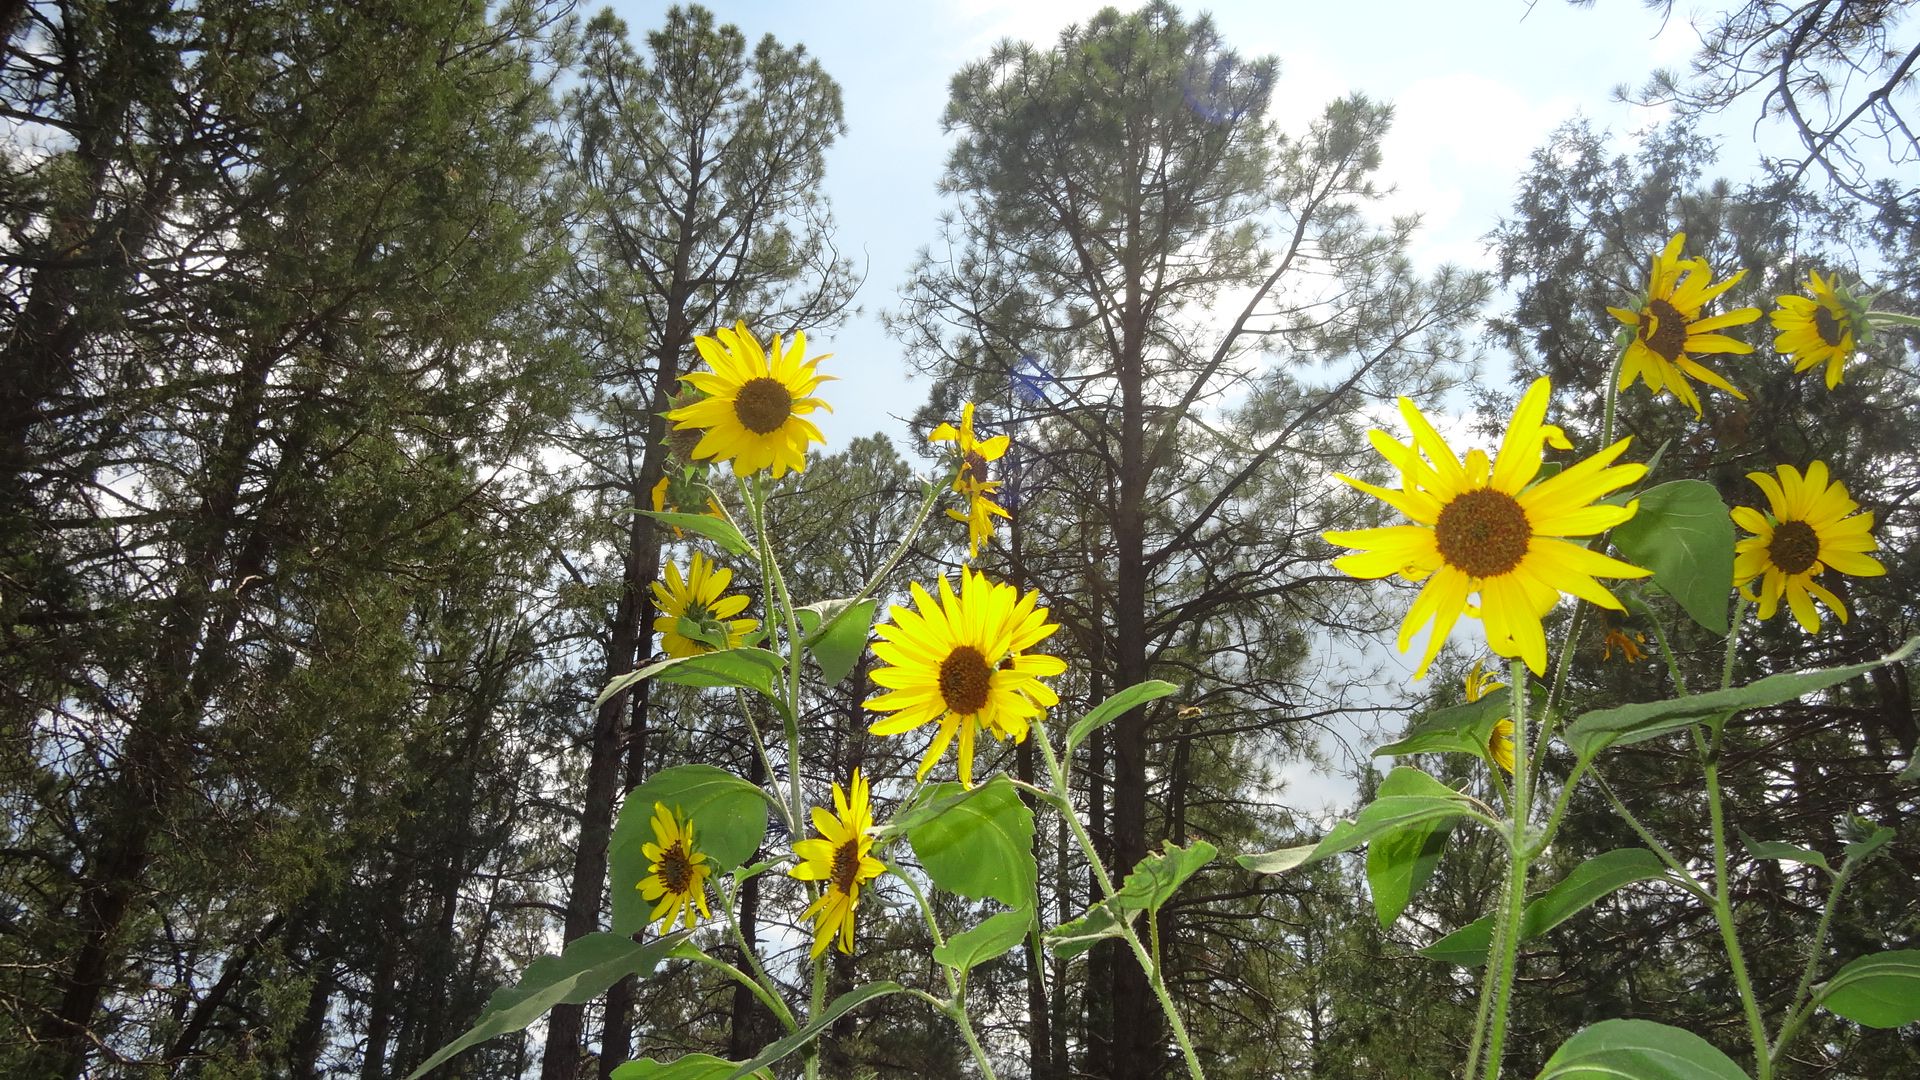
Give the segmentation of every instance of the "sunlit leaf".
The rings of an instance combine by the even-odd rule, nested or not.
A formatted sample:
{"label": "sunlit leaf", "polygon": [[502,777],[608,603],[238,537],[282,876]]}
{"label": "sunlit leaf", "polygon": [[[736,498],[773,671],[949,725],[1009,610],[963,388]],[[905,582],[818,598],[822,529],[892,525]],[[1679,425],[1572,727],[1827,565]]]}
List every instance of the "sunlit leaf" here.
{"label": "sunlit leaf", "polygon": [[[1007,777],[998,775],[935,815],[921,820],[906,830],[908,841],[932,880],[943,889],[976,899],[991,898],[1016,909],[1032,905],[1037,871],[1032,851],[1033,815]],[[933,801],[941,801],[960,785],[941,784],[932,794]]]}
{"label": "sunlit leaf", "polygon": [[1001,956],[1025,940],[1033,923],[1033,913],[1029,908],[996,914],[970,930],[952,936],[933,950],[934,960],[946,966],[966,970]]}
{"label": "sunlit leaf", "polygon": [[613,931],[630,934],[642,929],[651,906],[641,899],[636,885],[648,874],[648,862],[641,847],[655,839],[651,823],[656,801],[678,811],[694,824],[694,849],[706,855],[716,871],[724,872],[738,866],[756,854],[765,835],[768,817],[763,790],[721,769],[705,765],[684,765],[661,770],[626,795],[618,812],[608,848]]}
{"label": "sunlit leaf", "polygon": [[846,678],[866,649],[877,601],[870,599],[852,604],[846,599],[833,599],[799,608],[795,613],[801,627],[805,646],[820,668],[823,680],[827,685],[834,685]]}
{"label": "sunlit leaf", "polygon": [[1561,1045],[1540,1073],[1537,1080],[1747,1080],[1746,1074],[1723,1053],[1693,1033],[1649,1020],[1606,1020],[1580,1031]]}
{"label": "sunlit leaf", "polygon": [[1851,961],[1815,992],[1815,1001],[1835,1013],[1868,1027],[1893,1029],[1920,1019],[1920,950],[1898,950],[1864,956]]}
{"label": "sunlit leaf", "polygon": [[[1626,885],[1667,876],[1668,869],[1655,854],[1643,848],[1626,848],[1607,852],[1584,861],[1562,880],[1530,901],[1525,907],[1519,941],[1537,937]],[[1432,959],[1468,966],[1484,964],[1490,944],[1492,917],[1481,918],[1443,937],[1420,952]]]}
{"label": "sunlit leaf", "polygon": [[1728,609],[1732,585],[1735,535],[1729,511],[1712,484],[1694,478],[1662,483],[1640,493],[1637,515],[1612,529],[1611,541],[1628,561],[1653,571],[1653,582],[1675,600],[1693,621],[1721,636],[1728,632]]}
{"label": "sunlit leaf", "polygon": [[1171,695],[1179,690],[1175,684],[1159,680],[1149,680],[1126,688],[1112,695],[1084,716],[1069,729],[1065,742],[1064,757],[1071,758],[1076,748],[1093,731],[1125,714],[1133,708],[1146,702]]}

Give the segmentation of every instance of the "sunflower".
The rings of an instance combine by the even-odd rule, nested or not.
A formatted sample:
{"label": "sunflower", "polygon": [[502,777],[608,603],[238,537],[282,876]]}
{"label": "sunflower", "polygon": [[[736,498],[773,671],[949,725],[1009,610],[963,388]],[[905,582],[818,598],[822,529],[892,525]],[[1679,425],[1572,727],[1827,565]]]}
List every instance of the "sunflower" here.
{"label": "sunflower", "polygon": [[[652,626],[662,634],[662,647],[670,657],[685,657],[716,650],[718,641],[724,640],[726,649],[738,647],[760,624],[753,618],[732,619],[749,604],[748,596],[737,594],[728,597],[723,594],[732,577],[731,569],[715,569],[703,554],[694,553],[688,573],[684,580],[677,565],[670,562],[665,569],[665,581],[652,583],[652,591],[659,614]],[[692,637],[683,631],[681,620],[686,620],[698,628],[701,637]]]}
{"label": "sunflower", "polygon": [[1643,658],[1646,641],[1644,634],[1617,626],[1608,626],[1602,642],[1603,653],[1602,662],[1610,660],[1616,649],[1620,652],[1624,663],[1635,663]]}
{"label": "sunflower", "polygon": [[1000,460],[1006,453],[1010,441],[1006,435],[996,435],[990,439],[975,439],[973,432],[973,401],[960,406],[960,427],[943,423],[927,437],[927,442],[952,442],[960,456],[960,470],[953,475],[953,489],[967,498],[967,510],[947,510],[947,516],[967,526],[967,559],[980,558],[980,546],[993,538],[993,518],[1012,518],[1005,508],[987,497],[1000,490],[1000,481],[987,479],[987,462]]}
{"label": "sunflower", "polygon": [[1712,272],[1705,258],[1679,259],[1685,238],[1684,233],[1675,235],[1662,252],[1654,257],[1646,298],[1638,311],[1609,307],[1609,312],[1636,331],[1623,359],[1616,389],[1625,390],[1637,379],[1643,379],[1655,396],[1665,389],[1701,416],[1702,404],[1688,380],[1689,376],[1744,400],[1746,396],[1719,375],[1690,358],[1688,354],[1723,353],[1743,354],[1752,352],[1754,347],[1713,331],[1753,322],[1761,316],[1758,308],[1749,307],[1702,319],[1701,311],[1708,302],[1735,286],[1745,275],[1744,269],[1718,284],[1711,283]]}
{"label": "sunflower", "polygon": [[862,883],[880,875],[886,868],[871,856],[873,823],[867,782],[856,767],[847,793],[837,782],[832,786],[836,814],[816,806],[811,813],[814,826],[821,838],[796,841],[793,850],[800,863],[789,870],[789,875],[800,880],[827,882],[825,891],[807,908],[802,917],[815,919],[814,940],[810,955],[817,958],[835,938],[842,953],[852,953],[854,913]]}
{"label": "sunflower", "polygon": [[[694,468],[689,467],[680,472],[668,471],[652,489],[650,497],[651,508],[655,513],[668,512],[705,515],[724,520],[724,516],[703,480],[698,477]],[[675,538],[684,538],[684,531],[678,526],[673,526]]]}
{"label": "sunflower", "polygon": [[917,583],[910,584],[916,611],[895,604],[876,630],[882,640],[872,645],[875,655],[890,666],[873,671],[872,682],[890,691],[866,700],[865,709],[895,714],[875,722],[869,730],[878,735],[896,735],[938,720],[940,727],[915,776],[922,780],[958,733],[959,777],[962,785],[971,786],[975,739],[980,730],[1002,740],[1024,741],[1032,719],[1059,702],[1056,693],[1039,679],[1064,673],[1067,664],[1057,657],[1027,652],[1056,630],[1032,590],[1023,596],[1011,585],[991,583],[979,573],[964,569],[958,594],[943,575],[938,584],[938,601]]}
{"label": "sunflower", "polygon": [[[1870,531],[1874,520],[1872,512],[1854,513],[1860,509],[1839,482],[1829,484],[1827,464],[1815,459],[1803,476],[1789,464],[1777,467],[1778,478],[1758,471],[1747,475],[1766,495],[1770,508],[1767,514],[1746,506],[1732,509],[1733,521],[1752,535],[1735,544],[1734,583],[1748,599],[1758,601],[1761,620],[1774,616],[1783,592],[1797,621],[1809,633],[1817,633],[1822,623],[1812,599],[1818,598],[1845,623],[1850,615],[1840,599],[1814,579],[1829,567],[1844,574],[1861,577],[1881,576],[1886,572],[1883,564],[1866,554],[1879,548]],[[1762,579],[1758,597],[1747,587],[1756,576]]]}
{"label": "sunflower", "polygon": [[1639,505],[1588,505],[1611,492],[1639,480],[1647,471],[1641,464],[1611,465],[1631,443],[1628,438],[1540,480],[1546,442],[1568,449],[1564,433],[1543,422],[1551,389],[1547,378],[1535,380],[1516,408],[1494,460],[1478,449],[1468,452],[1464,465],[1411,400],[1400,398],[1400,411],[1414,434],[1412,443],[1402,444],[1381,430],[1368,433],[1373,446],[1400,472],[1401,488],[1392,491],[1336,473],[1339,479],[1403,512],[1412,524],[1322,534],[1330,543],[1363,550],[1334,560],[1333,566],[1357,578],[1401,577],[1425,584],[1399,629],[1398,648],[1404,652],[1422,625],[1433,624],[1415,678],[1422,678],[1462,613],[1482,618],[1490,645],[1498,655],[1522,658],[1536,675],[1545,673],[1546,645],[1541,619],[1565,592],[1618,611],[1624,608],[1593,576],[1642,577],[1651,573],[1562,538],[1597,534],[1633,517]]}
{"label": "sunflower", "polygon": [[[1488,741],[1488,751],[1490,758],[1511,774],[1514,770],[1514,754],[1513,725],[1509,717],[1501,717],[1495,724]],[[1465,698],[1468,703],[1476,702],[1493,691],[1506,685],[1495,680],[1493,672],[1484,671],[1481,663],[1476,661],[1465,679]]]}
{"label": "sunflower", "polygon": [[1808,287],[1811,296],[1793,295],[1777,297],[1779,306],[1770,314],[1770,322],[1778,332],[1773,347],[1795,360],[1795,372],[1805,372],[1822,362],[1826,363],[1825,384],[1831,390],[1840,383],[1844,366],[1854,353],[1860,314],[1850,299],[1836,290],[1837,277],[1822,280],[1820,273],[1809,271]]}
{"label": "sunflower", "polygon": [[825,442],[824,437],[805,415],[828,405],[811,395],[821,383],[833,377],[816,374],[815,365],[827,356],[805,360],[805,333],[795,333],[791,347],[783,349],[780,336],[773,337],[770,357],[741,321],[733,328],[719,328],[714,337],[698,336],[694,345],[711,370],[683,376],[684,381],[708,396],[665,414],[678,430],[701,429],[705,432],[691,452],[692,458],[732,462],[737,477],[769,468],[776,479],[791,471],[804,471],[806,446],[811,441]]}
{"label": "sunflower", "polygon": [[705,883],[711,873],[704,854],[694,850],[693,825],[676,810],[670,811],[664,803],[656,802],[651,823],[655,840],[642,846],[643,855],[649,860],[649,873],[635,885],[644,900],[658,903],[647,920],[649,926],[665,917],[661,932],[666,934],[684,916],[685,926],[691,930],[697,923],[693,909],[697,906],[701,918],[711,918],[705,899]]}

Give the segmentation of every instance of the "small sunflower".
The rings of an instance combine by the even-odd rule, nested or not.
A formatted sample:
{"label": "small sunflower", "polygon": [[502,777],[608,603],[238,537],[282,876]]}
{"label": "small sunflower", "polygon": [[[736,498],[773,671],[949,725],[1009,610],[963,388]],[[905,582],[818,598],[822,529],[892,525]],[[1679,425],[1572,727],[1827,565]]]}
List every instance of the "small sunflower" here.
{"label": "small sunflower", "polygon": [[1817,272],[1809,272],[1807,287],[1812,296],[1792,295],[1777,297],[1779,306],[1770,314],[1770,322],[1779,332],[1774,341],[1775,349],[1795,360],[1795,372],[1806,372],[1824,361],[1826,387],[1833,390],[1842,380],[1843,368],[1856,349],[1856,329],[1862,320],[1856,304],[1836,290],[1837,277],[1825,279]]}
{"label": "small sunflower", "polygon": [[951,489],[967,498],[967,510],[948,509],[946,513],[951,519],[968,525],[969,559],[977,558],[980,547],[992,537],[994,516],[1010,519],[1010,513],[988,497],[999,490],[1002,482],[989,479],[988,464],[999,459],[1008,451],[1010,436],[1002,435],[984,440],[976,439],[973,426],[975,403],[967,402],[963,406],[961,423],[957,430],[952,424],[942,423],[928,436],[931,442],[954,441],[961,461]]}
{"label": "small sunflower", "polygon": [[[655,513],[668,512],[691,514],[702,514],[725,520],[704,481],[695,474],[706,471],[688,468],[677,472],[670,469],[653,488],[650,495],[651,508]],[[674,525],[673,531],[676,538],[684,538],[684,530]]]}
{"label": "small sunflower", "polygon": [[[1734,583],[1748,599],[1757,601],[1760,619],[1772,618],[1784,593],[1797,621],[1808,633],[1817,633],[1822,622],[1812,600],[1819,599],[1845,623],[1850,615],[1842,601],[1814,579],[1827,568],[1858,577],[1882,576],[1885,566],[1865,553],[1879,549],[1871,533],[1873,513],[1860,510],[1840,482],[1829,483],[1826,463],[1815,459],[1803,476],[1790,464],[1777,467],[1778,478],[1758,471],[1747,475],[1765,493],[1770,507],[1767,514],[1746,506],[1732,509],[1733,521],[1752,535],[1735,543]],[[1756,577],[1762,578],[1758,596],[1747,586]]]}
{"label": "small sunflower", "polygon": [[1644,380],[1655,396],[1666,389],[1700,416],[1702,404],[1688,380],[1689,376],[1744,400],[1746,396],[1715,372],[1694,361],[1688,354],[1751,353],[1754,347],[1713,331],[1753,322],[1761,316],[1758,308],[1748,307],[1703,319],[1703,306],[1738,283],[1747,271],[1741,270],[1722,282],[1712,283],[1712,272],[1705,258],[1679,259],[1686,235],[1677,233],[1662,252],[1654,257],[1646,297],[1638,311],[1609,307],[1609,312],[1636,331],[1623,359],[1616,389],[1625,390],[1637,379]]}
{"label": "small sunflower", "polygon": [[1617,626],[1609,626],[1602,641],[1603,654],[1602,661],[1610,661],[1616,648],[1620,653],[1624,663],[1635,663],[1643,658],[1646,641],[1644,634]]}
{"label": "small sunflower", "polygon": [[[758,626],[758,620],[750,618],[733,618],[749,604],[746,595],[723,596],[732,576],[731,569],[716,569],[703,554],[694,553],[688,574],[684,579],[677,565],[670,562],[665,569],[665,581],[651,584],[657,609],[661,612],[652,625],[662,635],[662,647],[669,657],[684,657],[717,650],[716,642],[724,640],[726,649],[737,648]],[[682,618],[691,622],[706,639],[696,638],[683,633]]]}
{"label": "small sunflower", "polygon": [[665,917],[660,932],[667,933],[684,917],[684,925],[690,929],[696,925],[695,906],[701,918],[711,918],[705,897],[705,884],[711,873],[704,854],[694,849],[692,821],[684,819],[677,810],[670,810],[662,803],[656,801],[651,824],[655,840],[642,846],[643,855],[649,860],[649,873],[638,882],[636,887],[645,901],[658,903],[647,920],[649,926]]}
{"label": "small sunflower", "polygon": [[1541,620],[1564,592],[1614,610],[1624,608],[1594,577],[1645,577],[1651,573],[1563,538],[1598,534],[1634,516],[1637,500],[1622,506],[1588,504],[1640,479],[1647,470],[1640,464],[1612,465],[1631,443],[1628,438],[1540,480],[1546,443],[1568,449],[1565,434],[1544,420],[1551,389],[1547,378],[1535,380],[1516,408],[1494,460],[1476,448],[1463,463],[1411,400],[1400,398],[1400,409],[1415,437],[1405,445],[1380,430],[1368,433],[1373,446],[1400,472],[1401,487],[1394,491],[1338,474],[1338,478],[1402,511],[1412,524],[1322,534],[1330,543],[1363,550],[1334,559],[1334,567],[1357,578],[1400,577],[1425,584],[1401,625],[1397,645],[1404,652],[1421,626],[1432,623],[1416,679],[1422,678],[1462,613],[1482,618],[1491,648],[1502,656],[1522,658],[1535,674],[1544,674],[1547,647]]}
{"label": "small sunflower", "polygon": [[836,938],[841,952],[852,954],[854,914],[862,884],[883,873],[885,866],[871,856],[873,825],[868,784],[856,767],[852,775],[849,792],[833,784],[834,814],[819,806],[812,810],[812,821],[821,838],[796,841],[793,850],[800,863],[789,870],[789,875],[800,880],[826,882],[825,890],[801,915],[815,920],[814,941],[810,955],[817,958]]}
{"label": "small sunflower", "polygon": [[970,787],[976,736],[982,730],[1001,740],[1024,741],[1032,719],[1059,702],[1054,690],[1038,680],[1063,673],[1067,664],[1057,657],[1027,651],[1057,630],[1032,590],[1023,596],[1011,585],[991,583],[979,573],[964,569],[958,594],[944,576],[939,580],[937,600],[916,582],[910,585],[916,610],[896,605],[890,608],[889,622],[878,625],[874,654],[890,666],[873,671],[872,682],[890,691],[866,700],[865,709],[895,714],[875,722],[869,730],[878,735],[901,734],[938,720],[939,729],[915,776],[922,780],[958,734],[959,779]]}
{"label": "small sunflower", "polygon": [[806,415],[820,408],[832,409],[823,400],[810,396],[822,382],[833,378],[816,373],[815,366],[827,356],[805,359],[805,334],[795,333],[791,347],[784,349],[779,335],[772,340],[770,354],[740,321],[734,328],[719,328],[713,337],[697,337],[694,345],[711,370],[689,374],[682,379],[708,396],[665,414],[678,430],[703,429],[705,433],[690,453],[693,458],[732,461],[735,474],[741,477],[767,468],[777,480],[788,471],[804,471],[806,447],[810,441],[825,442],[824,437]]}
{"label": "small sunflower", "polygon": [[[1488,741],[1488,753],[1492,759],[1510,774],[1514,771],[1514,754],[1513,725],[1509,717],[1501,717],[1495,724]],[[1495,680],[1493,672],[1484,671],[1480,662],[1476,661],[1465,679],[1465,698],[1468,703],[1476,702],[1492,691],[1504,687],[1504,683]]]}

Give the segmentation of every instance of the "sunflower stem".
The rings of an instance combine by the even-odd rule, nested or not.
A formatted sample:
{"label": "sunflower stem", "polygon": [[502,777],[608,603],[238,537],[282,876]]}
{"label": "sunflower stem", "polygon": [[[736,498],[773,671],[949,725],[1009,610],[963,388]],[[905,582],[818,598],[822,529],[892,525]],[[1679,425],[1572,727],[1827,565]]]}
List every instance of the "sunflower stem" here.
{"label": "sunflower stem", "polygon": [[[988,1080],[995,1080],[996,1075],[973,1029],[965,1005],[965,980],[956,976],[954,967],[940,963],[940,968],[951,995],[950,1001],[943,1003],[929,997],[957,1024],[975,1060]],[[936,948],[942,946],[945,940],[931,906],[919,885],[911,875],[898,874],[912,893],[919,907]]]}
{"label": "sunflower stem", "polygon": [[1741,626],[1746,613],[1753,603],[1743,594],[1738,594],[1730,622],[1727,645],[1724,656],[1721,677],[1720,690],[1730,689],[1737,660],[1737,643]]}
{"label": "sunflower stem", "polygon": [[[709,967],[730,977],[746,988],[772,1011],[790,1033],[798,1029],[798,1024],[785,1004],[776,994],[772,994],[757,980],[733,965],[696,948],[688,957],[696,963]],[[754,955],[745,947],[743,939],[739,945],[747,956]]]}
{"label": "sunflower stem", "polygon": [[[872,594],[897,565],[917,538],[940,495],[942,488],[928,483],[921,504],[910,526],[888,557],[864,583],[848,603],[849,607],[860,603]],[[824,630],[827,624],[823,623],[820,629]]]}
{"label": "sunflower stem", "polygon": [[1712,911],[1721,937],[1728,954],[1729,963],[1745,1014],[1756,1061],[1757,1080],[1771,1080],[1772,1066],[1767,1033],[1744,959],[1732,913],[1727,868],[1724,815],[1718,771],[1718,742],[1717,737],[1704,762],[1712,834],[1714,882]]}
{"label": "sunflower stem", "polygon": [[1677,695],[1681,697],[1690,696],[1681,668],[1669,640],[1662,622],[1645,601],[1637,596],[1631,596],[1627,602],[1635,611],[1645,616],[1652,627],[1657,645],[1667,664]]}
{"label": "sunflower stem", "polygon": [[1523,660],[1513,659],[1510,665],[1510,684],[1523,689],[1511,696],[1516,749],[1513,778],[1513,794],[1509,841],[1509,865],[1506,890],[1496,922],[1504,921],[1509,929],[1501,937],[1498,956],[1489,956],[1489,963],[1497,965],[1486,1050],[1485,1080],[1498,1080],[1524,915],[1526,879],[1534,851],[1527,832],[1532,800],[1532,764],[1528,748],[1526,685],[1527,670]]}
{"label": "sunflower stem", "polygon": [[1823,955],[1833,916],[1843,892],[1859,861],[1848,856],[1834,877],[1815,934],[1809,942],[1807,959],[1787,1011],[1787,1017],[1772,1046],[1769,1057],[1772,1064],[1777,1065],[1779,1057],[1811,1012],[1810,989]]}

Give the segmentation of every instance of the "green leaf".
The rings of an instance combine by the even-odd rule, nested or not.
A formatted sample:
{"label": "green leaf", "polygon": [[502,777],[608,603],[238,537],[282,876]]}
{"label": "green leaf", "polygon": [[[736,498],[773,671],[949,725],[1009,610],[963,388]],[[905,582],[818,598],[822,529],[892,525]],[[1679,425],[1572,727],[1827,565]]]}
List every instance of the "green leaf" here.
{"label": "green leaf", "polygon": [[661,959],[691,932],[683,931],[640,944],[619,933],[592,933],[568,943],[559,957],[543,956],[532,963],[515,986],[496,990],[472,1027],[432,1055],[408,1076],[408,1080],[421,1077],[462,1051],[495,1036],[521,1030],[559,1003],[582,1003],[598,995],[628,974],[649,975]]}
{"label": "green leaf", "polygon": [[697,687],[739,687],[752,689],[780,704],[782,700],[775,687],[784,671],[784,663],[778,655],[764,649],[744,647],[663,660],[614,678],[600,693],[595,704],[596,708],[615,695],[648,678],[657,676],[661,681]]}
{"label": "green leaf", "polygon": [[804,644],[820,668],[823,680],[829,685],[837,684],[847,677],[866,649],[877,601],[870,599],[853,605],[846,599],[833,599],[796,609],[796,614],[804,635]]}
{"label": "green leaf", "polygon": [[1685,479],[1659,484],[1639,494],[1639,509],[1633,518],[1613,528],[1610,540],[1629,561],[1652,571],[1654,583],[1674,599],[1696,623],[1722,636],[1728,633],[1728,602],[1732,586],[1735,536],[1730,513],[1714,486],[1702,480]]}
{"label": "green leaf", "polygon": [[730,554],[737,556],[748,554],[752,550],[752,546],[733,524],[723,519],[707,514],[639,510],[634,512],[677,528],[703,536],[714,541]]}
{"label": "green leaf", "polygon": [[[702,1053],[690,1053],[668,1062],[659,1062],[651,1058],[627,1061],[616,1067],[610,1075],[611,1080],[721,1080],[734,1075],[741,1064]],[[772,1074],[764,1069],[750,1074],[757,1080],[772,1080]]]}
{"label": "green leaf", "polygon": [[[1056,927],[1045,935],[1046,946],[1061,960],[1069,960],[1083,954],[1105,939],[1123,937],[1122,922],[1108,903],[1103,902],[1093,906],[1082,916]],[[1138,910],[1127,910],[1124,918],[1129,924],[1138,916]]]}
{"label": "green leaf", "polygon": [[1768,676],[1742,687],[1693,695],[1678,699],[1627,705],[1585,713],[1568,725],[1562,738],[1583,758],[1590,758],[1611,745],[1624,745],[1643,741],[1702,722],[1715,722],[1741,710],[1778,705],[1847,681],[1883,665],[1906,660],[1920,645],[1920,637],[1915,637],[1887,657],[1866,663]]}
{"label": "green leaf", "polygon": [[1787,861],[1809,864],[1832,873],[1832,869],[1823,855],[1815,850],[1783,842],[1755,840],[1743,830],[1739,830],[1739,835],[1744,845],[1755,859]]}
{"label": "green leaf", "polygon": [[1179,690],[1175,684],[1159,680],[1147,680],[1124,689],[1112,695],[1078,721],[1069,729],[1065,742],[1064,757],[1070,758],[1079,744],[1096,729],[1116,719],[1137,706],[1156,699],[1168,696]]}
{"label": "green leaf", "polygon": [[[1607,852],[1584,861],[1559,882],[1529,902],[1524,910],[1519,941],[1538,937],[1608,895],[1631,883],[1665,877],[1668,869],[1652,852],[1643,848],[1625,848]],[[1485,962],[1490,943],[1493,919],[1489,916],[1464,926],[1419,951],[1428,958],[1474,967]]]}
{"label": "green leaf", "polygon": [[[1859,839],[1850,841],[1843,847],[1843,855],[1847,862],[1862,863],[1871,858],[1893,839],[1895,832],[1891,827],[1875,826],[1871,832]],[[1869,820],[1855,818],[1855,822],[1862,826],[1871,825]]]}
{"label": "green leaf", "polygon": [[[906,830],[909,842],[933,882],[950,892],[976,899],[991,898],[1015,909],[1032,905],[1038,870],[1032,853],[1033,817],[1009,779],[998,775],[937,815],[924,819]],[[952,783],[936,785],[935,802],[960,786]]]}
{"label": "green leaf", "polygon": [[1485,756],[1487,744],[1498,721],[1511,714],[1511,690],[1503,687],[1473,702],[1459,704],[1434,711],[1416,721],[1402,739],[1373,751],[1373,756],[1406,756],[1419,753],[1454,752]]}
{"label": "green leaf", "polygon": [[1691,1032],[1649,1020],[1606,1020],[1580,1031],[1561,1045],[1546,1064],[1536,1080],[1747,1080],[1746,1074],[1722,1052]]}
{"label": "green leaf", "polygon": [[706,765],[683,765],[661,770],[627,794],[618,813],[608,846],[613,931],[629,935],[643,928],[651,907],[640,896],[637,885],[649,872],[642,846],[655,840],[651,823],[656,801],[678,811],[694,824],[693,849],[706,855],[716,871],[725,872],[743,864],[759,850],[767,827],[767,807],[762,789],[720,769]]}
{"label": "green leaf", "polygon": [[1147,855],[1129,874],[1111,901],[1121,910],[1157,911],[1168,902],[1180,885],[1214,859],[1218,853],[1217,848],[1204,841],[1197,841],[1187,848],[1181,848],[1168,841],[1161,852]]}
{"label": "green leaf", "polygon": [[[1452,819],[1437,819],[1413,824],[1378,837],[1368,845],[1366,870],[1376,914],[1383,929],[1390,927],[1435,871],[1452,826]],[[1424,773],[1396,770],[1381,785],[1376,794],[1391,796],[1419,794]]]}
{"label": "green leaf", "polygon": [[736,1066],[735,1070],[726,1076],[724,1080],[739,1080],[763,1069],[803,1048],[842,1016],[869,1000],[905,991],[904,987],[894,982],[878,982],[864,985],[837,998],[795,1032],[770,1045],[749,1062]]}
{"label": "green leaf", "polygon": [[1815,1000],[1836,1014],[1868,1027],[1893,1029],[1920,1019],[1920,950],[1897,950],[1860,957],[1847,964],[1815,992]]}
{"label": "green leaf", "polygon": [[1455,818],[1472,813],[1472,805],[1467,797],[1419,770],[1404,766],[1396,768],[1382,784],[1382,788],[1408,793],[1379,796],[1360,811],[1354,820],[1338,822],[1328,835],[1301,855],[1299,847],[1236,857],[1238,864],[1259,873],[1278,873],[1358,847],[1374,839],[1408,827]]}
{"label": "green leaf", "polygon": [[996,914],[972,929],[952,936],[933,950],[935,960],[944,965],[964,971],[999,957],[1012,949],[1025,939],[1033,923],[1033,913],[1029,908]]}

